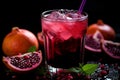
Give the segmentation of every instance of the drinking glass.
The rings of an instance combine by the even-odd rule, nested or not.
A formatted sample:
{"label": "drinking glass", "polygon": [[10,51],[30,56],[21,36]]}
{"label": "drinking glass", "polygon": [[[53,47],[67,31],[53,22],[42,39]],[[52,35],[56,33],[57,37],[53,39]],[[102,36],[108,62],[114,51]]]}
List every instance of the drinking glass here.
{"label": "drinking glass", "polygon": [[44,42],[45,55],[47,64],[49,69],[50,69],[50,72],[55,72],[60,69],[70,69],[68,68],[79,66],[79,63],[83,63],[84,61],[84,40],[88,24],[88,14],[84,12],[82,13],[78,12],[77,10],[61,9],[53,9],[55,10],[50,10],[44,11],[41,15],[41,20],[42,30]]}

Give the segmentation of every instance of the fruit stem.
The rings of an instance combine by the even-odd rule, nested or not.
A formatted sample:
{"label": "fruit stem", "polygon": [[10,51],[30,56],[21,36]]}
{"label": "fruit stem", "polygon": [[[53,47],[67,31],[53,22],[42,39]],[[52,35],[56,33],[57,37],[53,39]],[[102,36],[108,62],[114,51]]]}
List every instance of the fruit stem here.
{"label": "fruit stem", "polygon": [[19,27],[14,27],[13,26],[12,31],[19,31]]}
{"label": "fruit stem", "polygon": [[103,25],[104,24],[102,20],[100,18],[97,22],[98,25]]}

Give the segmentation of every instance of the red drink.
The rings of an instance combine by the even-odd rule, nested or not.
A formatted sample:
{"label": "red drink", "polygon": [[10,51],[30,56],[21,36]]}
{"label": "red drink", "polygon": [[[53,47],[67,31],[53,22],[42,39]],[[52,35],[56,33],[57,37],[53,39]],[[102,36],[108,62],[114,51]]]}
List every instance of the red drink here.
{"label": "red drink", "polygon": [[84,37],[86,32],[87,26],[87,14],[81,14],[74,10],[69,10],[62,9],[58,10],[52,10],[43,12],[42,17],[42,30],[44,37],[45,49],[46,57],[48,65],[49,65],[56,68],[68,68],[76,66],[78,66],[78,65],[82,60],[84,44]]}

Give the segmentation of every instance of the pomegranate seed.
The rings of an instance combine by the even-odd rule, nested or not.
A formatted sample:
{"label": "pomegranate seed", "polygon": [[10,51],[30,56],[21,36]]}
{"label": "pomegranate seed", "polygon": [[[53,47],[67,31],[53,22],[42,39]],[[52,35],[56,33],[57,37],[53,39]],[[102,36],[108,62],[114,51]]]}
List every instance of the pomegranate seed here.
{"label": "pomegranate seed", "polygon": [[70,80],[74,79],[72,78],[74,77],[70,74],[68,74],[67,78]]}
{"label": "pomegranate seed", "polygon": [[107,71],[105,70],[103,70],[99,73],[102,73],[100,74],[104,76],[107,75]]}
{"label": "pomegranate seed", "polygon": [[24,56],[24,59],[28,59],[30,57],[28,56]]}
{"label": "pomegranate seed", "polygon": [[104,63],[103,65],[102,63],[100,66],[101,69],[104,69],[105,67]]}

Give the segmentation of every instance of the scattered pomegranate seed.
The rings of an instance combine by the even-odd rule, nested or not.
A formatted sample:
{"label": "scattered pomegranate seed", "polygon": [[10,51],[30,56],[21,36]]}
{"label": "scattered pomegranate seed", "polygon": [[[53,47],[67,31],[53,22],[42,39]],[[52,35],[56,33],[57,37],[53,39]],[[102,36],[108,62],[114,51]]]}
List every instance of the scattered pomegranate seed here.
{"label": "scattered pomegranate seed", "polygon": [[102,73],[100,74],[104,76],[107,75],[107,71],[105,70],[103,70],[99,73]]}

